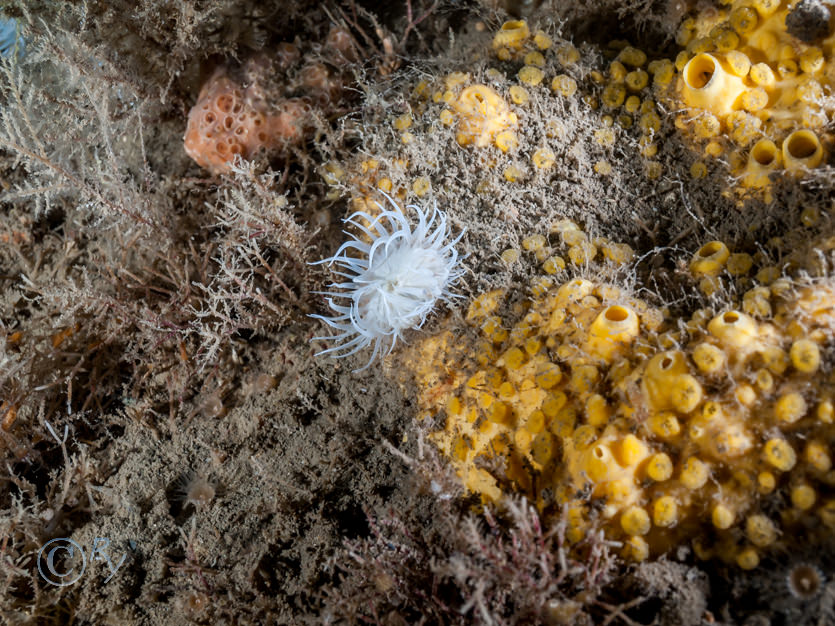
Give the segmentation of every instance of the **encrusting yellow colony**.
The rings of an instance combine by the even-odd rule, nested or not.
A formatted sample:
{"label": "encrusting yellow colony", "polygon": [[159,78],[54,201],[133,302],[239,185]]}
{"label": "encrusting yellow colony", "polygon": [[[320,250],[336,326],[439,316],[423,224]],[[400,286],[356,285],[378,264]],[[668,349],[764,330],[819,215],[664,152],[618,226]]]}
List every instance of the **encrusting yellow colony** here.
{"label": "encrusting yellow colony", "polygon": [[[479,337],[471,342],[449,332],[424,340],[412,359],[426,415],[445,416],[445,426],[433,436],[440,449],[449,456],[467,487],[489,503],[510,492],[522,492],[544,510],[566,507],[569,523],[567,538],[577,542],[593,524],[624,543],[625,554],[638,561],[689,542],[699,558],[720,558],[750,569],[758,564],[762,552],[796,531],[811,535],[835,532],[835,472],[831,466],[835,433],[834,383],[826,356],[835,314],[835,283],[831,281],[800,287],[783,278],[753,290],[741,309],[699,310],[679,326],[661,311],[611,285],[576,278],[556,283],[554,264],[544,262],[545,275],[534,283],[529,301],[513,306],[505,290],[490,291],[472,301],[466,318]],[[729,255],[715,253],[724,245],[714,241],[695,254],[691,267],[695,276],[726,271]],[[585,236],[573,223],[560,222],[551,236],[575,244]],[[522,246],[534,253],[548,243],[544,236],[533,236]]]}
{"label": "encrusting yellow colony", "polygon": [[[771,0],[737,1],[712,15],[685,20],[678,32],[677,42],[687,48],[676,58],[676,66],[681,72],[677,88],[684,102],[692,110],[679,118],[679,127],[688,127],[696,138],[711,140],[725,134],[738,149],[731,156],[731,165],[745,187],[759,188],[768,186],[770,173],[781,168],[790,172],[799,172],[819,166],[825,157],[820,135],[831,116],[833,104],[824,97],[834,82],[832,58],[835,35],[831,34],[818,43],[808,44],[790,35],[786,26],[786,19],[794,3]],[[721,147],[708,149],[721,153]]]}
{"label": "encrusting yellow colony", "polygon": [[[616,123],[624,129],[634,128],[640,132],[639,145],[642,155],[650,160],[657,154],[662,118],[657,102],[669,109],[681,111],[674,124],[700,144],[705,156],[726,157],[743,188],[763,189],[769,186],[769,175],[781,169],[797,175],[823,164],[826,154],[823,132],[835,106],[826,93],[835,85],[835,67],[832,63],[835,33],[812,45],[801,41],[787,32],[786,18],[795,3],[770,0],[737,0],[718,10],[710,10],[683,22],[675,39],[684,48],[674,60],[662,58],[650,60],[645,52],[622,40],[609,43],[615,54],[606,71],[590,71],[584,100],[594,108],[602,108],[604,126]],[[538,46],[525,22],[506,22],[493,39],[494,54],[502,61],[523,59],[526,64],[517,74],[521,84],[536,85],[546,78],[536,52],[524,52]],[[553,92],[571,96],[579,89],[575,79],[563,74],[552,79]],[[657,179],[663,166],[655,160],[647,161],[647,176]],[[706,163],[697,160],[690,171],[695,179],[707,175]],[[614,141],[614,134],[603,129],[596,134],[601,145]],[[557,56],[564,65],[577,50],[570,45]]]}
{"label": "encrusting yellow colony", "polygon": [[[824,129],[831,119],[835,100],[826,94],[835,86],[835,66],[832,61],[835,38],[830,25],[829,34],[815,44],[806,43],[789,34],[785,21],[794,3],[765,0],[737,0],[717,10],[706,11],[681,23],[676,39],[683,48],[675,59],[649,58],[647,53],[622,41],[609,42],[612,59],[605,70],[579,71],[580,52],[571,43],[554,38],[521,20],[505,22],[492,37],[491,56],[503,64],[503,69],[491,68],[477,76],[463,70],[419,82],[412,92],[408,110],[391,122],[406,147],[415,140],[415,132],[431,132],[433,123],[453,129],[455,140],[461,147],[479,149],[495,147],[502,153],[528,160],[535,170],[548,170],[554,163],[555,153],[547,146],[520,146],[521,129],[517,111],[531,103],[533,91],[546,87],[555,98],[579,98],[601,113],[601,127],[594,131],[594,140],[600,147],[611,148],[617,141],[616,125],[635,134],[648,178],[657,179],[665,168],[656,157],[666,110],[679,111],[674,117],[675,126],[695,141],[705,156],[726,159],[741,191],[760,188],[768,201],[771,174],[781,171],[799,175],[826,162],[829,141]],[[366,178],[364,161],[362,180],[354,185],[376,187],[404,199],[407,191],[378,173]],[[525,181],[525,160],[504,169],[507,182]],[[709,171],[705,161],[696,160],[689,171],[693,178],[704,178]],[[592,166],[596,175],[608,176],[612,165],[603,159]],[[546,140],[560,135],[557,122],[545,127]],[[361,192],[360,204],[368,205],[368,195]],[[326,172],[326,180],[336,185],[336,177]]]}
{"label": "encrusting yellow colony", "polygon": [[[682,23],[676,39],[684,48],[674,60],[661,58],[650,60],[645,52],[619,40],[609,44],[617,52],[606,73],[591,71],[584,100],[595,108],[602,106],[604,127],[595,135],[601,146],[614,142],[615,135],[605,127],[616,122],[625,129],[633,127],[640,132],[639,147],[647,161],[647,174],[651,179],[660,176],[661,163],[651,160],[658,152],[657,142],[663,121],[656,101],[683,111],[676,119],[676,126],[702,144],[705,155],[728,158],[732,172],[744,188],[767,189],[770,174],[780,169],[798,175],[825,162],[824,128],[832,117],[833,101],[825,96],[835,83],[835,67],[832,63],[835,33],[814,44],[804,43],[787,32],[786,19],[794,3],[769,0],[738,0],[717,11],[707,11]],[[528,100],[526,89],[550,80],[551,91],[569,98],[578,91],[577,79],[568,74],[547,75],[545,53],[552,47],[553,41],[542,31],[533,34],[525,21],[507,21],[493,37],[493,52],[500,61],[523,61],[517,76],[519,84],[510,88],[510,99],[519,106]],[[505,152],[515,147],[515,117],[497,91],[483,84],[467,88],[485,92],[476,105],[449,90],[435,93],[435,98],[450,102],[463,127],[477,129],[458,136],[460,145],[487,145],[492,141]],[[568,68],[579,59],[579,52],[570,44],[563,42],[555,53],[560,66]],[[697,160],[690,171],[694,179],[707,175],[707,165]],[[442,123],[452,124],[459,120],[448,110]],[[600,163],[594,170],[600,174],[608,173],[607,163]]]}

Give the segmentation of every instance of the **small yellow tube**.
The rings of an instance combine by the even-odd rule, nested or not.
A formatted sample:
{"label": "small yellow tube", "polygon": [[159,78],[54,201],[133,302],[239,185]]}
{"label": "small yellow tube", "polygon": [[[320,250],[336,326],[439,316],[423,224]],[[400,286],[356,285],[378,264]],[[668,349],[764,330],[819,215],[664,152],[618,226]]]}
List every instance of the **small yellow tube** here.
{"label": "small yellow tube", "polygon": [[728,311],[714,317],[708,325],[708,331],[725,346],[733,350],[746,350],[756,343],[759,330],[757,323],[750,317],[737,311]]}
{"label": "small yellow tube", "polygon": [[783,141],[782,152],[785,168],[790,171],[800,171],[817,167],[823,161],[823,149],[818,138],[815,133],[809,130],[804,129],[793,132]]}
{"label": "small yellow tube", "polygon": [[698,277],[707,276],[717,276],[722,270],[726,262],[730,256],[730,252],[727,246],[721,241],[711,241],[700,248],[692,258],[690,264],[690,269],[694,276]]}
{"label": "small yellow tube", "polygon": [[500,29],[494,36],[492,44],[494,51],[503,48],[507,48],[513,50],[520,50],[530,35],[530,31],[527,23],[522,20],[517,21],[507,21],[503,23]]}
{"label": "small yellow tube", "polygon": [[769,182],[768,175],[779,167],[781,163],[781,153],[774,142],[768,139],[762,139],[753,146],[750,152],[743,180],[743,184],[748,187],[757,188],[762,188],[768,186]]}
{"label": "small yellow tube", "polygon": [[598,315],[591,325],[587,347],[587,351],[594,356],[609,362],[624,344],[629,344],[639,333],[639,320],[634,311],[629,308],[618,305],[608,307]]}
{"label": "small yellow tube", "polygon": [[691,106],[707,110],[716,115],[723,116],[733,111],[737,99],[747,88],[742,79],[724,68],[719,58],[707,53],[702,53],[693,57],[684,67],[682,73],[682,93],[685,103]]}
{"label": "small yellow tube", "polygon": [[647,364],[642,381],[642,388],[652,407],[656,410],[661,411],[675,408],[672,397],[673,385],[680,375],[688,374],[689,372],[684,353],[676,350],[656,354]]}

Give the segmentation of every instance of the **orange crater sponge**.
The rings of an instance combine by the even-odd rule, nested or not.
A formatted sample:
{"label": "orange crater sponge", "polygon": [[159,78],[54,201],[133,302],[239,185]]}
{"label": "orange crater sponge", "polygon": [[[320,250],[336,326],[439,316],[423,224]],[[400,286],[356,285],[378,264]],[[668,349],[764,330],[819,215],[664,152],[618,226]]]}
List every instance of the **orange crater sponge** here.
{"label": "orange crater sponge", "polygon": [[309,108],[299,99],[286,100],[280,104],[277,111],[268,112],[257,83],[246,89],[228,77],[225,70],[221,68],[203,85],[196,105],[190,110],[184,144],[187,154],[201,166],[216,174],[228,172],[236,154],[248,160],[260,153],[284,147],[301,139]]}

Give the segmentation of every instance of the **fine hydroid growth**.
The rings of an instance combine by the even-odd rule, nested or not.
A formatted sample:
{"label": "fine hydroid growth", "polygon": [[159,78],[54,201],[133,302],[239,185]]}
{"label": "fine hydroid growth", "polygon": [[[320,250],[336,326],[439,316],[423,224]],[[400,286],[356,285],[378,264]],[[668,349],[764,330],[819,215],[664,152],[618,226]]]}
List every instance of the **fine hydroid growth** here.
{"label": "fine hydroid growth", "polygon": [[[351,239],[343,244],[334,256],[319,262],[337,265],[341,270],[334,273],[348,280],[330,285],[343,291],[324,291],[329,305],[337,316],[312,315],[340,332],[332,338],[336,345],[318,354],[335,353],[337,358],[351,355],[374,343],[374,350],[364,369],[369,366],[389,341],[388,354],[406,329],[421,327],[439,300],[449,301],[454,295],[448,289],[463,273],[455,247],[464,232],[446,244],[449,233],[446,215],[435,206],[431,215],[414,204],[406,207],[417,211],[418,225],[414,230],[392,197],[385,195],[394,208],[388,211],[378,203],[381,213],[376,218],[359,210],[344,221],[360,230],[362,235],[351,234]],[[348,304],[338,304],[333,298],[347,298]],[[347,256],[350,249],[360,253],[359,257]]]}
{"label": "fine hydroid growth", "polygon": [[[135,76],[97,53],[60,20],[48,26],[36,20],[20,19],[26,39],[26,57],[0,58],[0,146],[4,167],[0,231],[3,298],[0,305],[0,397],[6,432],[26,431],[42,405],[74,414],[94,406],[100,411],[121,400],[123,383],[137,383],[130,393],[139,395],[145,384],[180,385],[172,397],[181,395],[199,373],[248,348],[238,338],[283,327],[293,310],[309,311],[306,300],[313,284],[306,263],[309,231],[297,222],[278,175],[256,175],[253,168],[233,170],[220,189],[204,187],[202,181],[181,178],[189,163],[178,139],[183,121],[166,113],[165,105],[147,96]],[[154,381],[136,372],[176,369],[181,375]]]}
{"label": "fine hydroid growth", "polygon": [[338,576],[338,583],[324,590],[324,617],[338,616],[350,623],[372,622],[375,615],[387,615],[407,623],[463,624],[576,624],[607,623],[613,615],[646,600],[639,595],[619,607],[603,600],[616,578],[614,544],[606,540],[600,531],[589,533],[573,551],[567,538],[568,518],[545,521],[531,504],[521,497],[509,497],[498,510],[488,506],[477,516],[459,507],[461,486],[433,446],[426,445],[424,432],[417,430],[417,452],[414,458],[384,441],[384,447],[414,470],[417,501],[431,501],[428,508],[415,507],[374,515],[367,511],[368,537],[347,540],[330,561]]}

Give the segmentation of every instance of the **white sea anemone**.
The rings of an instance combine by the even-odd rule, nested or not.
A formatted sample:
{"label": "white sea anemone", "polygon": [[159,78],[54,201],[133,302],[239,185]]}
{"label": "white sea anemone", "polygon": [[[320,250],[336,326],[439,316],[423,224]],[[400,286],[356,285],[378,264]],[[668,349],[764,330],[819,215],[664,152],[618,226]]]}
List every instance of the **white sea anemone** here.
{"label": "white sea anemone", "polygon": [[[389,354],[406,329],[421,327],[440,299],[447,302],[456,295],[449,291],[450,285],[464,273],[455,247],[464,232],[448,243],[449,229],[445,214],[435,206],[431,214],[412,204],[406,208],[416,210],[418,223],[414,230],[400,208],[390,196],[385,195],[394,209],[388,210],[378,204],[381,212],[376,218],[360,210],[344,220],[363,234],[357,235],[345,232],[352,238],[341,246],[334,256],[319,262],[338,266],[341,270],[334,273],[348,280],[330,285],[343,291],[326,291],[328,305],[337,314],[333,317],[314,315],[339,332],[330,338],[339,344],[317,354],[335,353],[336,358],[349,356],[374,343],[374,349],[365,370],[384,349]],[[356,251],[360,256],[347,256],[350,250]],[[344,299],[344,304],[337,303],[334,298]],[[315,341],[329,337],[315,337]]]}

